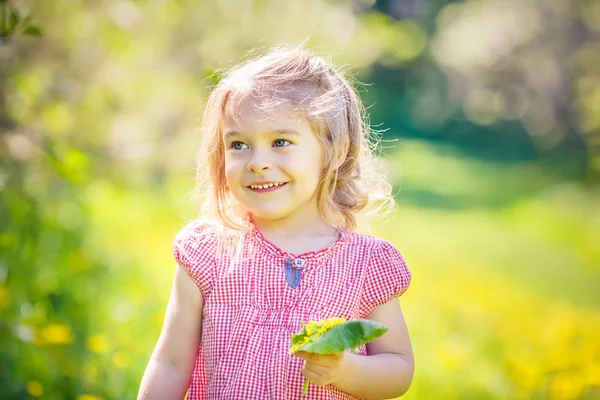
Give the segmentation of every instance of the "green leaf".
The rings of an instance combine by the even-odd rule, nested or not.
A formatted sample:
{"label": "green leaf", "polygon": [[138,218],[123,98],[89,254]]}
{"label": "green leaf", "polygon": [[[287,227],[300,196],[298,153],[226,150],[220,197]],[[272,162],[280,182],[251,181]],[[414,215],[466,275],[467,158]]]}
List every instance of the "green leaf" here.
{"label": "green leaf", "polygon": [[9,12],[8,8],[4,7],[5,6],[0,6],[0,34],[5,35],[9,33],[8,28],[8,18],[6,18]]}
{"label": "green leaf", "polygon": [[19,23],[21,21],[21,17],[17,10],[12,10],[12,12],[10,14],[10,18],[8,26],[10,31],[13,31]]}
{"label": "green leaf", "polygon": [[[362,319],[344,322],[332,328],[320,336],[313,342],[300,346],[299,350],[313,353],[324,354],[333,354],[342,352],[348,349],[353,349],[369,342],[378,337],[382,336],[388,329],[386,326],[369,320]],[[300,337],[296,337],[296,343],[300,341]],[[291,341],[294,343],[294,336]]]}
{"label": "green leaf", "polygon": [[292,334],[290,348],[293,348],[293,346],[299,343],[301,343],[306,335],[306,330],[305,325],[302,325],[302,329],[298,332],[294,334]]}
{"label": "green leaf", "polygon": [[31,15],[25,15],[22,19],[21,24],[22,22],[22,27],[26,27],[31,25],[31,23],[32,19],[33,19]]}
{"label": "green leaf", "polygon": [[40,28],[38,26],[32,25],[28,27],[23,31],[24,36],[25,35],[34,36],[42,36],[42,32]]}

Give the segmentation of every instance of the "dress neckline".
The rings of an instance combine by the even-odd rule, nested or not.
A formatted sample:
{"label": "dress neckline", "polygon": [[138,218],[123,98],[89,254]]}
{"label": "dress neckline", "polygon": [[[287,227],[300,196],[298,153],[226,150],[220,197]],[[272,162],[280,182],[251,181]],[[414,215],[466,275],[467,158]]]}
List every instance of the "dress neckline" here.
{"label": "dress neckline", "polygon": [[318,260],[326,256],[338,248],[343,246],[349,240],[349,232],[346,228],[340,227],[336,228],[338,239],[329,246],[323,249],[305,252],[301,254],[296,254],[284,251],[264,237],[264,235],[257,229],[255,225],[250,222],[251,226],[251,234],[261,245],[265,249],[270,253],[277,256],[293,260],[296,259],[312,260],[310,259]]}

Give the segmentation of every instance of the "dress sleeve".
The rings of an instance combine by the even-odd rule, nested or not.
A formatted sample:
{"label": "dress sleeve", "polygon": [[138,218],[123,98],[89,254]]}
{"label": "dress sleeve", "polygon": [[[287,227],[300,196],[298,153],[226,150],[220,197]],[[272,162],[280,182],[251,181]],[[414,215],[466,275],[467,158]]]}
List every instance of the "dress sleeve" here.
{"label": "dress sleeve", "polygon": [[386,241],[382,241],[377,248],[373,251],[369,264],[366,268],[360,312],[361,316],[365,317],[377,307],[387,302],[404,294],[411,282],[412,274],[400,252],[393,245]]}
{"label": "dress sleeve", "polygon": [[214,230],[208,223],[197,221],[192,221],[179,232],[175,237],[173,245],[173,255],[178,264],[185,268],[188,274],[200,289],[202,296],[206,299],[210,294],[212,287],[215,265],[215,255],[217,240]]}

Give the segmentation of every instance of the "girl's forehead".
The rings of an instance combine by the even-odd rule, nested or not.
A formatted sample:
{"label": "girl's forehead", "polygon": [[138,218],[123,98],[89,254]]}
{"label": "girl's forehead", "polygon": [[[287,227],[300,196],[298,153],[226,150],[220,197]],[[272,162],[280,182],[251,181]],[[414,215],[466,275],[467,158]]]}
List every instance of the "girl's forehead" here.
{"label": "girl's forehead", "polygon": [[245,96],[235,96],[229,99],[225,106],[224,113],[224,121],[225,129],[244,130],[266,129],[270,127],[286,125],[296,125],[303,122],[306,123],[306,115],[304,111],[293,102],[286,99],[276,99],[267,97],[259,98],[247,95]]}
{"label": "girl's forehead", "polygon": [[276,110],[281,108],[292,107],[297,111],[307,112],[314,100],[318,98],[321,93],[312,83],[306,82],[297,82],[274,86],[270,86],[265,83],[261,84],[257,83],[247,86],[231,85],[229,93],[227,97],[225,112],[226,116],[234,117],[242,111],[246,111],[250,107],[265,112]]}

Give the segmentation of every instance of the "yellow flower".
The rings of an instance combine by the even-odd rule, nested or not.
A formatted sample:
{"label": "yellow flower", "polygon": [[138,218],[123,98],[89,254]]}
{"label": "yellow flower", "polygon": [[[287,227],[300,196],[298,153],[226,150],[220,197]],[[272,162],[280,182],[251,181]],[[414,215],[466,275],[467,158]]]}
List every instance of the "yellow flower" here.
{"label": "yellow flower", "polygon": [[41,332],[41,337],[43,338],[43,342],[51,344],[70,344],[73,340],[71,330],[69,326],[61,324],[48,324]]}
{"label": "yellow flower", "polygon": [[316,323],[313,321],[309,321],[309,323],[305,325],[305,331],[307,336],[309,336],[313,335],[316,331],[317,327],[318,328]]}
{"label": "yellow flower", "polygon": [[95,396],[88,394],[84,394],[77,397],[77,400],[103,400],[103,398]]}
{"label": "yellow flower", "polygon": [[129,358],[125,354],[121,352],[116,352],[118,353],[115,353],[112,359],[113,364],[117,367],[117,368],[122,369],[126,368],[129,364]]}
{"label": "yellow flower", "polygon": [[0,287],[0,308],[7,308],[9,304],[9,298],[10,300],[9,292],[8,288],[4,287]]}
{"label": "yellow flower", "polygon": [[97,353],[104,353],[108,351],[109,346],[109,342],[105,335],[100,334],[96,334],[89,337],[87,341],[87,346],[92,352]]}
{"label": "yellow flower", "polygon": [[578,374],[568,373],[558,374],[551,382],[549,390],[550,398],[555,399],[567,400],[580,398],[585,384],[582,379]]}
{"label": "yellow flower", "polygon": [[291,351],[292,353],[298,351],[300,347],[313,342],[317,340],[320,336],[335,326],[345,322],[345,318],[337,318],[333,317],[319,322],[315,321],[310,321],[304,325],[303,323],[305,337],[304,335],[301,342],[299,342],[292,346]]}
{"label": "yellow flower", "polygon": [[337,325],[338,325],[342,323],[346,321],[345,320],[344,318],[332,318],[328,319],[323,322],[323,328],[324,326],[325,330],[328,330],[332,328]]}
{"label": "yellow flower", "polygon": [[27,390],[30,395],[35,397],[39,397],[43,395],[43,388],[41,384],[39,382],[35,381],[29,381],[27,384]]}

